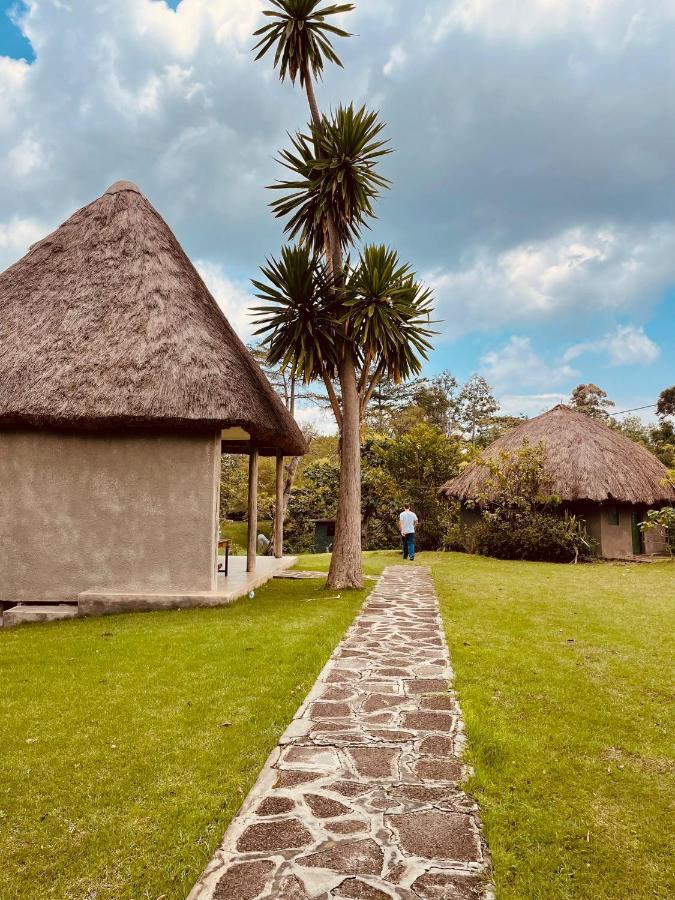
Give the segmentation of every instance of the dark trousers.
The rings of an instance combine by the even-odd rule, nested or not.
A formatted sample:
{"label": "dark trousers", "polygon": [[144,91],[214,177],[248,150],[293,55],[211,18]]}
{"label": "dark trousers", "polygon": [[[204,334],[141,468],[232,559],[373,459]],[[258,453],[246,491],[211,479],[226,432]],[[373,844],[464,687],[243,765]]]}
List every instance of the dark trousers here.
{"label": "dark trousers", "polygon": [[403,558],[406,559],[414,560],[415,552],[415,533],[409,533],[402,536],[403,546]]}

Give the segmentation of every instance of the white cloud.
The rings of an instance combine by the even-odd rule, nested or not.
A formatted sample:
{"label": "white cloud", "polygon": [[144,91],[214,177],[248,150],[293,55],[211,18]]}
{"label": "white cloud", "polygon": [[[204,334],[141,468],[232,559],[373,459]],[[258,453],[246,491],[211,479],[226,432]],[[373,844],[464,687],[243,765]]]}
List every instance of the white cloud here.
{"label": "white cloud", "polygon": [[[395,243],[418,270],[431,272],[447,337],[496,328],[523,335],[528,326],[579,321],[580,340],[585,339],[584,323],[598,312],[608,320],[645,321],[645,313],[675,277],[675,187],[671,176],[675,18],[673,0],[479,0],[421,0],[417,3],[365,0],[340,23],[358,36],[338,44],[346,70],[328,70],[317,91],[323,108],[349,98],[381,106],[395,152],[384,164],[395,185],[378,206],[377,239]],[[255,65],[250,50],[262,0],[183,0],[174,12],[161,0],[30,0],[23,26],[38,56],[32,65],[0,56],[0,264],[13,262],[33,242],[120,177],[136,181],[195,259],[201,259],[234,325],[250,335],[251,323],[239,313],[249,304],[248,286],[231,278],[254,274],[267,253],[277,253],[282,230],[269,214],[264,186],[276,178],[275,151],[287,142],[286,131],[306,122],[307,106],[301,90],[278,84],[269,59]],[[445,44],[432,45],[430,25],[447,13]]]}
{"label": "white cloud", "polygon": [[552,36],[574,33],[584,35],[603,49],[619,50],[632,41],[648,42],[657,36],[659,25],[665,19],[675,17],[671,0],[643,0],[642,4],[634,0],[454,0],[448,9],[445,3],[435,11],[447,10],[434,20],[430,15],[425,18],[427,25],[435,22],[434,41],[441,41],[450,33],[457,31],[480,35],[490,40],[514,40],[525,43],[535,42]]}
{"label": "white cloud", "polygon": [[11,126],[14,120],[17,110],[21,105],[26,84],[30,71],[30,67],[26,61],[13,59],[0,55],[0,131]]}
{"label": "white cloud", "polygon": [[579,373],[565,363],[549,364],[534,351],[529,338],[525,337],[512,336],[508,343],[501,349],[484,354],[481,360],[481,371],[493,387],[498,391],[530,386],[549,387],[568,381],[576,377]]}
{"label": "white cloud", "polygon": [[31,245],[39,240],[48,232],[48,228],[34,220],[14,217],[6,222],[0,222],[0,272],[23,256],[28,250]]}
{"label": "white cloud", "polygon": [[568,395],[552,393],[539,393],[537,394],[505,394],[498,397],[501,414],[517,416],[522,415],[533,417],[549,410],[556,405],[564,403],[569,399]]}
{"label": "white cloud", "polygon": [[45,165],[45,158],[42,146],[39,141],[29,134],[25,134],[20,140],[8,153],[8,161],[11,173],[16,177],[23,178]]}
{"label": "white cloud", "polygon": [[248,285],[235,282],[228,278],[220,264],[197,259],[195,266],[207,286],[231,325],[241,339],[245,341],[250,338],[254,329],[254,325],[250,315],[250,307],[255,304],[255,298],[248,290]]}
{"label": "white cloud", "polygon": [[408,55],[404,47],[400,44],[395,44],[390,51],[389,57],[383,68],[383,73],[386,77],[390,77],[402,68],[404,67],[408,59]]}
{"label": "white cloud", "polygon": [[310,426],[321,435],[328,435],[337,433],[337,427],[335,419],[331,411],[319,408],[315,405],[309,405],[296,408],[295,417],[300,426]]}
{"label": "white cloud", "polygon": [[519,323],[538,323],[562,318],[587,317],[602,311],[619,312],[642,308],[657,301],[663,292],[675,279],[675,226],[668,224],[640,230],[614,226],[600,229],[581,227],[568,230],[552,238],[520,245],[496,255],[480,250],[469,263],[454,270],[428,272],[426,278],[436,293],[438,310],[446,335],[452,337],[476,330],[489,330]]}
{"label": "white cloud", "polygon": [[571,361],[586,353],[601,354],[606,354],[610,365],[614,366],[631,365],[650,366],[660,357],[660,348],[645,332],[643,328],[630,325],[619,325],[614,332],[609,333],[597,340],[584,342],[574,345],[567,350],[564,356],[566,362]]}

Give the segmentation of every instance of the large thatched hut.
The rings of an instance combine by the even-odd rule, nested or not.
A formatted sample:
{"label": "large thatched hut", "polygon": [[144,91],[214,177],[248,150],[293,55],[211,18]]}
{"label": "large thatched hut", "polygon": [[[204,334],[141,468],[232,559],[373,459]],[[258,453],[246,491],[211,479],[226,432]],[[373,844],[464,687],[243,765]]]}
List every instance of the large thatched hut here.
{"label": "large thatched hut", "polygon": [[[561,498],[560,508],[583,518],[603,557],[621,559],[644,553],[656,553],[666,550],[663,535],[653,532],[643,535],[638,526],[648,509],[675,503],[675,489],[666,483],[667,470],[648,450],[591,417],[560,404],[551,410],[518,426],[497,440],[484,451],[484,457],[497,459],[501,450],[511,454],[527,443],[531,446],[544,443],[544,476],[548,492]],[[466,504],[489,491],[489,468],[473,462],[458,476],[446,483],[441,490],[442,496],[462,502],[462,520],[468,528],[480,513]]]}
{"label": "large thatched hut", "polygon": [[[258,454],[280,457],[301,454],[307,449],[301,432],[224,316],[168,226],[134,184],[117,181],[97,200],[80,210],[0,276],[0,601],[73,601],[84,592],[132,593],[148,597],[216,591],[217,530],[221,451],[250,454],[250,510],[255,515],[255,482]],[[255,522],[250,547],[255,548]],[[256,559],[249,553],[249,570]]]}

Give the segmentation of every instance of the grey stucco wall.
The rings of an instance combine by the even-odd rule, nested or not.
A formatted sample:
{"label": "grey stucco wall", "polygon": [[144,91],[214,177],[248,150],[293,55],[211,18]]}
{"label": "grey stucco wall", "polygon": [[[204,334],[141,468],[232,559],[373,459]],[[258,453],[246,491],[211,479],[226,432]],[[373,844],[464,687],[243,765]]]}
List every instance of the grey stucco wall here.
{"label": "grey stucco wall", "polygon": [[618,519],[618,524],[614,525],[609,523],[608,517],[609,513],[608,507],[603,505],[601,509],[601,530],[602,556],[611,559],[625,559],[633,556],[633,546],[631,520],[632,507],[628,506],[617,505]]}
{"label": "grey stucco wall", "polygon": [[216,538],[220,457],[220,436],[111,436],[79,435],[42,431],[0,430],[0,601],[31,600],[73,600],[84,590],[163,592],[213,590],[216,585]]}
{"label": "grey stucco wall", "polygon": [[665,529],[659,528],[644,532],[644,537],[645,553],[652,555],[669,555],[667,540],[667,534]]}

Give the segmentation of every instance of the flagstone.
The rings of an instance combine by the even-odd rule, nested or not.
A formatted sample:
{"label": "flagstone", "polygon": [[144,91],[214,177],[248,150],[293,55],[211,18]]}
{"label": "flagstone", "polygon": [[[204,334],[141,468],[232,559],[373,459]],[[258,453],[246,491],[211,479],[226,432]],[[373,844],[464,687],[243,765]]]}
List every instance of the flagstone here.
{"label": "flagstone", "polygon": [[219,880],[213,893],[214,900],[253,900],[261,894],[267,885],[275,868],[274,862],[266,860],[240,863],[231,866]]}
{"label": "flagstone", "polygon": [[373,840],[368,838],[353,842],[339,842],[325,849],[297,859],[298,864],[305,867],[329,869],[337,873],[350,875],[363,874],[380,875],[384,859],[382,848]]}
{"label": "flagstone", "polygon": [[344,804],[330,798],[316,794],[304,794],[304,800],[316,817],[321,819],[330,818],[334,818],[349,814],[352,810]]}
{"label": "flagstone", "polygon": [[461,712],[452,684],[453,675],[433,585],[427,571],[417,567],[389,567],[381,577],[356,620],[283,735],[216,854],[187,900],[330,900],[334,898],[376,900],[494,900],[489,881],[489,859],[475,803],[460,787],[466,770],[460,757],[464,742]]}

